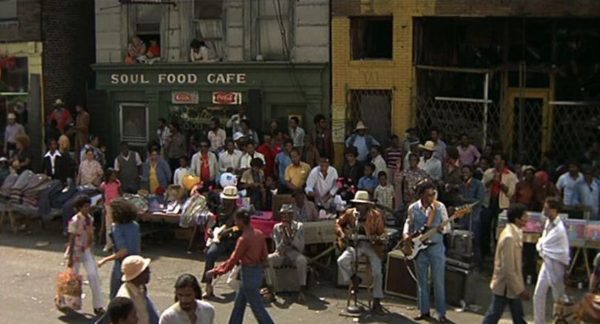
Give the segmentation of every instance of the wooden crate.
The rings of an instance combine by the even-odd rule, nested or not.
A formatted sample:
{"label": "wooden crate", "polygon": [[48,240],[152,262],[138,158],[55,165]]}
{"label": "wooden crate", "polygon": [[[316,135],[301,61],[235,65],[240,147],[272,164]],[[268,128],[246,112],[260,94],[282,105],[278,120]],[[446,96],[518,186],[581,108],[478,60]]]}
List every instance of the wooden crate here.
{"label": "wooden crate", "polygon": [[304,237],[306,245],[323,243],[330,243],[335,242],[337,237],[336,232],[336,220],[324,220],[326,221],[307,222],[303,223],[304,231]]}

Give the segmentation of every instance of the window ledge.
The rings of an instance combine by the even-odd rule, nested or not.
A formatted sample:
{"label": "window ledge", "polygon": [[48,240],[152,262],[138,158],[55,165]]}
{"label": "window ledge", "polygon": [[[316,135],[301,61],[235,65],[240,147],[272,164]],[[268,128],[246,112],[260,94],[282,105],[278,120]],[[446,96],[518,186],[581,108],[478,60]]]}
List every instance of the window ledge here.
{"label": "window ledge", "polygon": [[392,59],[367,59],[353,60],[353,59],[349,61],[349,65],[354,66],[368,65],[371,66],[375,65],[380,66],[394,66],[394,60]]}

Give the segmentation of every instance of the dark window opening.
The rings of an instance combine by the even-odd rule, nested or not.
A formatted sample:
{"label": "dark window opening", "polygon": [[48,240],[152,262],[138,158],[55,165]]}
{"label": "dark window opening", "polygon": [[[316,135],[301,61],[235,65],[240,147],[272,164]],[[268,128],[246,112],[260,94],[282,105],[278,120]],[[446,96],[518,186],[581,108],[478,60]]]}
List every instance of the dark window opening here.
{"label": "dark window opening", "polygon": [[367,59],[392,59],[393,55],[393,17],[356,17],[351,20],[352,59],[356,60]]}
{"label": "dark window opening", "polygon": [[222,0],[194,0],[194,19],[213,19],[222,17]]}
{"label": "dark window opening", "polygon": [[0,92],[28,92],[28,83],[29,78],[28,69],[28,59],[25,57],[12,57],[0,58]]}

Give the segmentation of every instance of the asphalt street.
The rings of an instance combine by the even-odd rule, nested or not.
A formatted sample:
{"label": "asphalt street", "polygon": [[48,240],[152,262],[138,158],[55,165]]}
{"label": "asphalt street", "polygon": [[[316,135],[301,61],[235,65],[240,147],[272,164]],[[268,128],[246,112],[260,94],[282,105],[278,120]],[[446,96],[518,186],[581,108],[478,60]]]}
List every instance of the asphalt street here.
{"label": "asphalt street", "polygon": [[[24,233],[12,234],[6,229],[0,234],[0,257],[2,261],[0,268],[0,323],[93,323],[90,286],[84,285],[84,305],[80,313],[64,314],[58,311],[54,305],[56,275],[66,267],[62,258],[66,239],[62,237],[58,228],[34,229],[32,233]],[[276,323],[284,323],[317,322],[330,324],[359,322],[364,323],[412,323],[411,317],[417,315],[414,301],[387,296],[382,303],[389,313],[384,316],[363,316],[360,320],[339,316],[346,304],[346,290],[335,287],[330,278],[331,274],[323,274],[318,280],[311,279],[306,304],[296,304],[294,296],[282,296],[267,308]],[[163,310],[173,303],[173,285],[178,275],[188,272],[200,277],[203,266],[203,256],[200,250],[188,255],[185,251],[185,242],[171,239],[164,240],[145,240],[143,246],[145,256],[153,259],[151,269],[152,273],[149,288],[150,295],[159,310]],[[470,280],[476,280],[475,297],[476,304],[473,309],[478,313],[458,311],[449,306],[448,318],[457,323],[481,323],[482,314],[488,306],[490,298],[489,287],[489,276],[475,276]],[[233,304],[234,293],[222,280],[216,284],[216,293],[221,298],[209,301],[215,306],[217,323],[227,323]],[[99,270],[105,295],[108,296],[108,287],[111,264],[108,264]],[[245,323],[256,323],[248,307]],[[531,302],[526,302],[525,312],[532,315]],[[510,322],[508,313],[505,313],[506,323]],[[97,247],[97,260],[101,253]]]}

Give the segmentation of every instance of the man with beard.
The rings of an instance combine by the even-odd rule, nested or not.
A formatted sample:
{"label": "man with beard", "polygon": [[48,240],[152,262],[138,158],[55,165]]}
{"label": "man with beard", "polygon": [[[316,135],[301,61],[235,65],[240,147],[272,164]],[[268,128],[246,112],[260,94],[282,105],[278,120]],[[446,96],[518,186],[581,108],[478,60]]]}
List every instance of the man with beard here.
{"label": "man with beard", "polygon": [[163,312],[160,318],[159,324],[173,324],[188,323],[195,324],[199,323],[204,324],[210,324],[214,323],[215,313],[214,307],[207,302],[201,300],[201,288],[196,278],[190,274],[183,274],[176,280],[175,287],[175,303]]}

